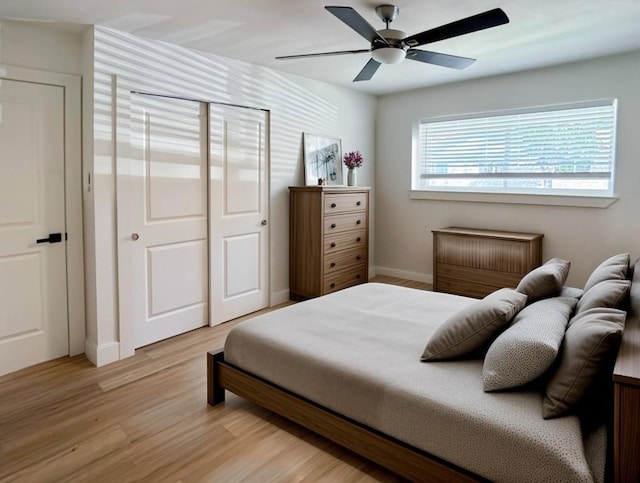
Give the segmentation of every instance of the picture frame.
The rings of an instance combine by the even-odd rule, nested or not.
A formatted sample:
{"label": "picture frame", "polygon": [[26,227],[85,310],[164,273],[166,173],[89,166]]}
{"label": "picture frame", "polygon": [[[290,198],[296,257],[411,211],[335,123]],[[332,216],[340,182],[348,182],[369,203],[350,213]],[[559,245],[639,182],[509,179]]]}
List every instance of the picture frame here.
{"label": "picture frame", "polygon": [[307,186],[320,184],[319,179],[327,179],[327,185],[344,185],[343,167],[342,158],[341,139],[307,133],[303,133],[304,168],[305,174],[305,182]]}

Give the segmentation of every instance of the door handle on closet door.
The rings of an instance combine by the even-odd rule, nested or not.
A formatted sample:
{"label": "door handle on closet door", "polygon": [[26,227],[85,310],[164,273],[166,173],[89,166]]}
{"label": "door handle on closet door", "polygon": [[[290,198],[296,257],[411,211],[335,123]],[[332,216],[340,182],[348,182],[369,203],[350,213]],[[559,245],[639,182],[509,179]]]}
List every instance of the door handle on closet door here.
{"label": "door handle on closet door", "polygon": [[268,222],[266,221],[268,220],[264,219],[261,221],[261,225],[264,226],[266,226]]}

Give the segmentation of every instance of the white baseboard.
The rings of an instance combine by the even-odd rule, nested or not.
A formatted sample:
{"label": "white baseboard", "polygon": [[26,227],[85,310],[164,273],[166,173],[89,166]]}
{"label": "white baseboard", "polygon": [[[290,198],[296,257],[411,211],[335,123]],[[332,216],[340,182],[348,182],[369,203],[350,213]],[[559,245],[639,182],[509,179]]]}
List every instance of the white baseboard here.
{"label": "white baseboard", "polygon": [[428,274],[417,272],[408,271],[384,267],[377,266],[375,269],[375,274],[378,275],[390,276],[410,280],[431,284],[433,283],[433,278],[432,274]]}
{"label": "white baseboard", "polygon": [[271,306],[275,306],[286,302],[290,300],[289,296],[290,294],[288,289],[280,291],[271,294]]}
{"label": "white baseboard", "polygon": [[119,342],[110,342],[99,346],[92,341],[88,340],[85,340],[85,355],[92,363],[98,367],[120,360],[120,351]]}

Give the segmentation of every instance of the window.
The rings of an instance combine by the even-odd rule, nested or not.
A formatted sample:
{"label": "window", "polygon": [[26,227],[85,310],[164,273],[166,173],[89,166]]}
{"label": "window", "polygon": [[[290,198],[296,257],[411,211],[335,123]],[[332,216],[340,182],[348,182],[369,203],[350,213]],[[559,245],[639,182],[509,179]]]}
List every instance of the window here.
{"label": "window", "polygon": [[444,119],[420,121],[417,163],[414,167],[413,189],[417,190],[570,195],[609,196],[613,195],[613,173],[614,169],[616,101],[611,99],[603,101],[528,109]]}

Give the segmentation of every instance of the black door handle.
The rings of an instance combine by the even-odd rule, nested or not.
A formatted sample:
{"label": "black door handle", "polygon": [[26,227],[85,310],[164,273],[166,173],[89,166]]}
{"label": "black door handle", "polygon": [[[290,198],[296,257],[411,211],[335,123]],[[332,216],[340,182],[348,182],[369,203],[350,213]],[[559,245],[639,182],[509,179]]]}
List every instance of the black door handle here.
{"label": "black door handle", "polygon": [[36,242],[37,244],[46,243],[60,243],[62,240],[62,234],[60,233],[51,233],[47,238],[37,239]]}

